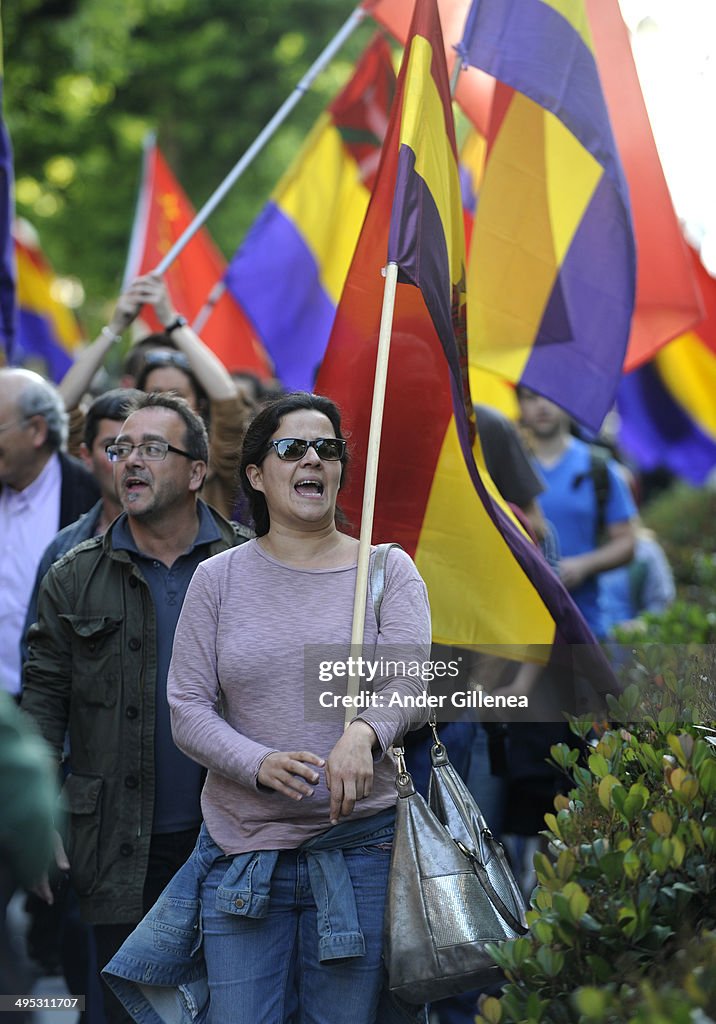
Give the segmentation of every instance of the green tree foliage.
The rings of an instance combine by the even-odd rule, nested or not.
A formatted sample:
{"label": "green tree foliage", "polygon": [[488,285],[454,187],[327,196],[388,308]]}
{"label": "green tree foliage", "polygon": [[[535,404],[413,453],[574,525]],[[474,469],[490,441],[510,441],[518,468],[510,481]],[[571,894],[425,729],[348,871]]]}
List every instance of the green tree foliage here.
{"label": "green tree foliage", "polygon": [[[126,0],[14,0],[3,8],[5,64],[5,116],[14,144],[18,212],[37,226],[45,251],[58,272],[80,278],[88,298],[82,311],[89,332],[102,320],[121,283],[139,181],[142,141],[147,130],[156,131],[160,146],[196,207],[204,202],[278,108],[355,6],[350,0]],[[368,23],[358,30],[211,219],[208,228],[227,257],[231,256],[317,115],[350,74],[352,63],[373,29]]]}
{"label": "green tree foliage", "polygon": [[[716,754],[714,665],[708,676],[689,659],[667,670],[661,658],[655,675],[646,660],[642,663],[641,686],[632,685],[610,704],[611,725],[584,757],[563,743],[550,748],[553,761],[570,779],[569,795],[555,797],[555,813],[544,815],[551,856],[534,855],[538,884],[532,895],[527,936],[488,948],[507,978],[501,998],[482,1000],[477,1024],[683,1024],[711,1020],[716,1006]],[[593,724],[574,721],[572,730],[584,740]],[[695,696],[701,701],[704,725],[695,724]]]}

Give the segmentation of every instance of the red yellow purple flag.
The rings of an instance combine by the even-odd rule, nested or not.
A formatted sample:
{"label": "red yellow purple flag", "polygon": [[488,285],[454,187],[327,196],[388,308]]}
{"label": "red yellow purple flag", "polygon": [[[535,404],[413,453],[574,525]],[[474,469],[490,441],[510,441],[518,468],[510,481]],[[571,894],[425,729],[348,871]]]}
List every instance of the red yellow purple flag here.
{"label": "red yellow purple flag", "polygon": [[706,272],[695,249],[690,249],[692,264],[704,300],[705,316],[701,323],[663,347],[651,361],[622,378],[617,400],[620,423],[620,444],[636,465],[645,470],[665,468],[695,485],[702,485],[716,470],[716,280]]}
{"label": "red yellow purple flag", "polygon": [[[151,137],[146,143],[143,173],[125,277],[125,284],[135,277],[153,271],[194,218],[195,210]],[[229,371],[250,371],[261,377],[273,376],[270,363],[247,318],[234,297],[226,290],[218,300],[201,330],[202,339],[222,361]],[[203,307],[213,288],[222,280],[226,266],[224,258],[214,244],[206,228],[198,231],[166,272],[165,279],[173,304],[191,323]],[[153,331],[161,331],[161,326],[151,310],[144,308],[142,317]]]}
{"label": "red yellow purple flag", "polygon": [[[629,36],[616,0],[585,0],[595,59],[617,148],[629,188],[637,254],[636,287],[634,309],[624,365],[626,372],[648,360],[662,346],[697,323],[702,315],[700,298],[655,145],[630,46]],[[495,90],[495,78],[471,66],[460,74],[455,98],[482,135],[488,135]],[[364,0],[364,9],[400,41],[405,42],[413,4],[404,0]],[[438,0],[450,66],[453,45],[461,38],[472,0]],[[523,206],[523,216],[544,220],[545,201],[531,212]],[[468,276],[468,291],[472,306],[473,284]],[[507,199],[507,208],[515,208],[515,198]],[[560,218],[569,219],[567,207]],[[562,190],[566,207],[568,190]],[[538,141],[543,132],[536,128]]]}
{"label": "red yellow purple flag", "polygon": [[589,428],[597,430],[614,400],[629,338],[635,298],[636,258],[628,189],[611,128],[583,0],[474,0],[459,50],[467,61],[498,78],[488,136],[489,151],[472,238],[470,264],[470,357],[475,363],[551,398]]}
{"label": "red yellow purple flag", "polygon": [[57,277],[42,251],[37,234],[28,222],[18,218],[13,228],[17,274],[17,328],[13,353],[14,361],[20,363],[27,359],[42,359],[47,367],[48,376],[56,382],[60,381],[71,365],[83,338],[75,314],[58,298]]}
{"label": "red yellow purple flag", "polygon": [[598,647],[566,591],[536,549],[522,533],[486,475],[484,483],[474,461],[482,462],[477,441],[473,449],[474,422],[468,382],[464,326],[464,240],[460,188],[449,87],[435,0],[418,0],[372,199],[344,290],[317,387],[340,404],[353,448],[352,478],[341,494],[341,506],[358,530],[383,287],[379,269],[389,259],[398,263],[400,283],[397,288],[379,467],[373,540],[396,540],[413,556],[430,592],[435,642],[497,649],[541,660],[566,644],[585,645],[581,652],[609,676]]}
{"label": "red yellow purple flag", "polygon": [[358,61],[350,79],[315,124],[299,154],[288,168],[230,263],[226,273],[226,285],[250,318],[274,363],[277,375],[288,389],[311,389],[328,341],[337,306],[369,201],[395,88],[395,76],[389,44],[382,34],[377,34]]}

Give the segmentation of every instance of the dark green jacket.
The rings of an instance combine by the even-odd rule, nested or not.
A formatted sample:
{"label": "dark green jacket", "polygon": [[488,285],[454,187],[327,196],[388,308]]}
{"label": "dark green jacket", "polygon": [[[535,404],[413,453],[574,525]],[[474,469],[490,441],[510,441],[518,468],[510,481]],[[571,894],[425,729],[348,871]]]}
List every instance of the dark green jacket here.
{"label": "dark green jacket", "polygon": [[[30,629],[22,701],[60,761],[68,727],[72,767],[62,791],[69,821],[68,848],[72,879],[85,919],[94,924],[138,922],[143,916],[142,898],[151,834],[155,783],[154,750],[156,665],[155,613],[149,587],[127,551],[112,548],[109,529],[104,537],[92,538],[75,547],[51,567],[40,591],[37,623]],[[212,556],[253,536],[245,527],[227,521],[211,509],[222,536],[208,547]]]}

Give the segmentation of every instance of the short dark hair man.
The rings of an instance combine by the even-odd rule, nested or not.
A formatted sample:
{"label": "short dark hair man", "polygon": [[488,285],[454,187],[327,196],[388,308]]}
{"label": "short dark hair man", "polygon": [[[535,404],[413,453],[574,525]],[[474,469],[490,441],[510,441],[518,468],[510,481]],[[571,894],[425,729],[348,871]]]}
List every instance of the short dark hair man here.
{"label": "short dark hair man", "polygon": [[[94,928],[100,968],[110,959],[191,851],[201,819],[199,799],[203,776],[200,767],[180,753],[172,741],[165,685],[176,624],[190,578],[199,561],[248,539],[250,532],[225,520],[197,498],[206,472],[208,445],[204,424],[182,399],[166,393],[144,395],[136,401],[108,453],[114,464],[115,486],[124,511],[105,533],[75,547],[50,568],[40,588],[37,621],[29,633],[23,706],[33,716],[59,761],[67,727],[70,735],[71,769],[63,788],[69,813],[69,866],[83,916]],[[107,989],[104,1000],[110,1024],[131,1019]]]}

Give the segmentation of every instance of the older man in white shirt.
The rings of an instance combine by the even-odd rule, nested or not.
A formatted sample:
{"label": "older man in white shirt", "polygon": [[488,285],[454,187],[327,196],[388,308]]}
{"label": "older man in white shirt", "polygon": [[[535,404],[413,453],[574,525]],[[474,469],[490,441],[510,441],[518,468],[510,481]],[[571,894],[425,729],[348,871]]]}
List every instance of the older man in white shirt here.
{"label": "older man in white shirt", "polygon": [[46,547],[60,528],[75,520],[92,506],[100,495],[94,479],[81,463],[63,452],[67,438],[67,417],[62,399],[54,386],[32,371],[15,368],[1,368],[0,373],[0,688],[18,696],[21,685],[20,645],[25,616],[39,561]]}

